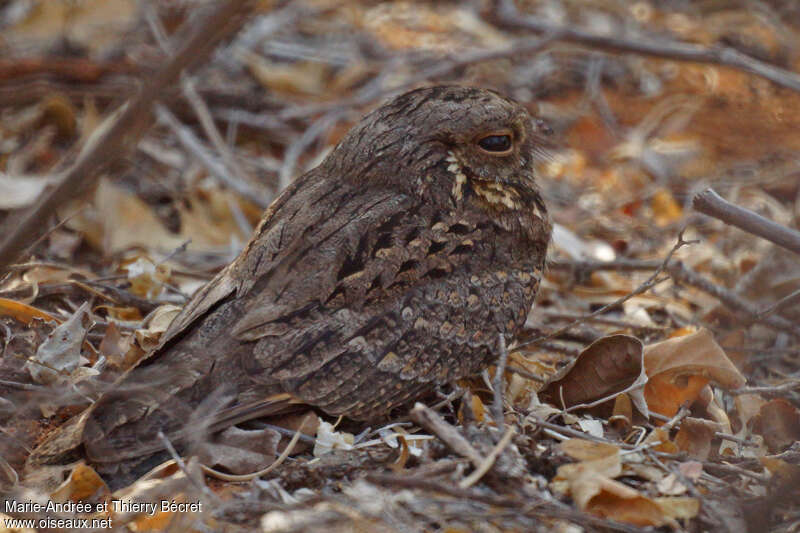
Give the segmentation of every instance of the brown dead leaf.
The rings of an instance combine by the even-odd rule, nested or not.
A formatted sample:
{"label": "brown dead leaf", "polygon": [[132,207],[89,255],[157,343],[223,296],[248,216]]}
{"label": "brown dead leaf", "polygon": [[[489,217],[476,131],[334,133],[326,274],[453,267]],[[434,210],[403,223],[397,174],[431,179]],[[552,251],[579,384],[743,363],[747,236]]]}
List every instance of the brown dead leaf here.
{"label": "brown dead leaf", "polygon": [[644,348],[644,363],[649,379],[644,389],[647,404],[651,410],[666,416],[673,416],[682,405],[694,403],[703,388],[712,380],[724,387],[734,389],[742,386],[747,382],[714,339],[712,334],[706,329],[701,329],[694,333],[649,345]]}
{"label": "brown dead leaf", "polygon": [[673,519],[690,519],[696,517],[700,509],[700,504],[699,500],[693,497],[659,497],[652,500],[659,506],[665,517]]}
{"label": "brown dead leaf", "polygon": [[278,455],[277,446],[282,434],[273,429],[269,428],[254,430],[246,430],[235,427],[231,427],[213,437],[212,441],[203,443],[198,446],[196,453],[201,463],[216,469],[221,469],[234,474],[246,474],[260,470],[270,465]]}
{"label": "brown dead leaf", "polygon": [[709,456],[711,451],[711,442],[715,437],[715,433],[722,429],[718,423],[698,418],[690,417],[686,417],[681,421],[681,425],[674,441],[680,450],[688,453],[689,456],[700,461],[706,460]]}
{"label": "brown dead leaf", "polygon": [[759,395],[755,394],[741,394],[734,397],[734,403],[738,417],[738,428],[740,428],[748,426],[752,418],[756,416],[767,401]]}
{"label": "brown dead leaf", "polygon": [[654,450],[666,453],[678,453],[679,450],[676,444],[670,439],[668,431],[661,428],[656,428],[645,438],[644,443],[649,445],[658,442],[659,444],[653,447]]}
{"label": "brown dead leaf", "polygon": [[751,421],[751,427],[753,432],[763,437],[768,448],[771,453],[778,453],[800,440],[800,410],[785,399],[779,398],[770,401],[763,405],[756,416]]}
{"label": "brown dead leaf", "polygon": [[629,429],[632,423],[633,417],[633,407],[630,397],[626,394],[619,394],[615,399],[612,415],[609,418],[609,422],[613,427],[619,431],[623,431]]}
{"label": "brown dead leaf", "polygon": [[579,509],[604,517],[613,517],[614,519],[642,526],[664,524],[665,520],[660,507],[654,502],[637,491],[613,479],[622,472],[619,454],[616,453],[603,458],[563,465],[559,468],[552,484],[553,488],[571,495]]}
{"label": "brown dead leaf", "polygon": [[637,338],[625,335],[611,335],[597,340],[582,351],[572,364],[560,372],[540,393],[542,398],[553,404],[567,408],[591,407],[615,398],[619,394],[631,391],[641,387],[646,380],[642,363],[642,344]]}
{"label": "brown dead leaf", "polygon": [[572,458],[581,461],[587,461],[605,458],[619,454],[620,448],[612,444],[598,442],[577,438],[571,438],[561,443],[559,447],[562,451]]}

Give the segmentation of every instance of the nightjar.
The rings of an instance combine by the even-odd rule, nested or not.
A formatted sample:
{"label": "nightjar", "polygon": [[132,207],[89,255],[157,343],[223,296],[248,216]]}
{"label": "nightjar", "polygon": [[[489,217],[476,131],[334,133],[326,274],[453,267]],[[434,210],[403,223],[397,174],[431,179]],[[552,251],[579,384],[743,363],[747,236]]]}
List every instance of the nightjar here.
{"label": "nightjar", "polygon": [[538,288],[552,226],[533,176],[548,144],[548,128],[516,103],[488,90],[451,86],[417,89],[399,96],[362,118],[319,166],[300,177],[272,203],[243,253],[197,294],[172,323],[159,348],[128,373],[90,409],[82,438],[88,458],[96,464],[130,460],[161,450],[160,430],[179,443],[193,412],[209,396],[223,391],[226,403],[209,424],[211,430],[269,412],[267,399],[278,395],[356,420],[372,420],[386,416],[390,410],[441,384],[482,371],[497,355],[500,334],[510,341],[523,325]]}

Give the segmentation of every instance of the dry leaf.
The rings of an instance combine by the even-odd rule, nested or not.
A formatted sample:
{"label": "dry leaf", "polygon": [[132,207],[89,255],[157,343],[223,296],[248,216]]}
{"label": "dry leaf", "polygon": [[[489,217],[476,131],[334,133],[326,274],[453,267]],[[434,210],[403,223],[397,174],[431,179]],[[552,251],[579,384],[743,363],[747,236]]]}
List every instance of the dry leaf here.
{"label": "dry leaf", "polygon": [[718,423],[702,419],[691,417],[686,417],[681,421],[681,425],[674,441],[680,450],[688,453],[689,456],[698,460],[705,460],[709,457],[711,450],[711,442],[715,437],[715,433],[722,429]]}
{"label": "dry leaf", "polygon": [[777,453],[783,450],[800,440],[800,410],[785,399],[779,398],[770,401],[763,405],[758,414],[751,421],[752,432],[762,436],[770,452]]}
{"label": "dry leaf", "polygon": [[282,435],[274,429],[268,428],[253,430],[246,430],[235,427],[231,427],[214,436],[212,441],[199,444],[195,453],[200,461],[207,466],[215,468],[221,468],[228,472],[235,474],[245,474],[257,471],[270,465],[278,455],[277,447]]}
{"label": "dry leaf", "polygon": [[108,500],[110,496],[110,490],[106,484],[93,468],[81,462],[73,469],[68,478],[50,495],[50,499],[57,502],[64,502],[68,501],[79,502],[78,501],[99,503]]}
{"label": "dry leaf", "polygon": [[641,387],[646,380],[642,363],[642,344],[638,339],[625,335],[612,335],[599,339],[583,350],[573,363],[560,372],[540,393],[542,398],[555,405],[567,408],[591,407],[615,398],[618,394],[631,391]]}
{"label": "dry leaf", "polygon": [[142,328],[135,331],[134,335],[140,347],[147,353],[158,346],[160,337],[167,329],[173,320],[180,312],[181,308],[171,304],[164,304],[152,311],[145,319]]}
{"label": "dry leaf", "polygon": [[743,386],[746,381],[714,339],[712,334],[706,329],[701,329],[695,333],[670,339],[644,347],[644,363],[649,379],[644,391],[647,404],[651,410],[666,416],[673,416],[683,404],[692,404],[698,397],[702,389],[711,381],[715,381],[725,388],[734,389]]}
{"label": "dry leaf", "polygon": [[64,377],[76,369],[81,363],[81,347],[87,330],[83,325],[83,317],[88,314],[89,303],[85,302],[67,321],[55,328],[49,337],[39,347],[35,356],[30,360],[25,365],[33,380],[38,383],[47,384],[53,383],[60,377]]}
{"label": "dry leaf", "polygon": [[660,189],[652,196],[651,205],[655,221],[659,227],[663,227],[680,220],[683,214],[681,206],[677,202],[669,191],[665,189]]}
{"label": "dry leaf", "polygon": [[6,210],[17,209],[31,205],[42,193],[46,187],[56,181],[53,177],[49,177],[17,176],[13,177],[0,172],[0,209]]}
{"label": "dry leaf", "polygon": [[27,325],[31,324],[34,318],[60,323],[61,321],[55,317],[44,311],[29,305],[16,301],[3,298],[0,298],[0,316],[9,316]]}
{"label": "dry leaf", "polygon": [[559,447],[562,451],[572,458],[581,461],[600,459],[605,458],[619,454],[620,448],[614,445],[577,438],[572,438],[561,443]]}
{"label": "dry leaf", "polygon": [[164,289],[164,284],[168,281],[170,273],[168,267],[162,264],[156,265],[148,258],[139,256],[136,260],[124,266],[128,274],[128,279],[131,285],[130,292],[147,299],[154,299],[161,295]]}

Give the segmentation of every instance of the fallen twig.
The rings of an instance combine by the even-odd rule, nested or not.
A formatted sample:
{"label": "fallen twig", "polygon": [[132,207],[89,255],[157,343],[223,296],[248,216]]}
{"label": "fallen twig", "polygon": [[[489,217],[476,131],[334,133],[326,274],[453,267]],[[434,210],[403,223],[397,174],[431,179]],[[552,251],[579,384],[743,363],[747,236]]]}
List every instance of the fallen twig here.
{"label": "fallen twig", "polygon": [[410,413],[410,418],[428,431],[434,434],[452,450],[459,455],[468,459],[476,468],[480,468],[484,460],[480,453],[475,449],[457,429],[448,423],[437,413],[428,407],[421,403],[417,402]]}
{"label": "fallen twig", "polygon": [[459,484],[459,488],[468,488],[475,484],[484,475],[489,471],[494,464],[497,458],[509,443],[516,432],[513,425],[506,432],[501,439],[484,460],[481,465],[472,472],[468,477],[463,479]]}
{"label": "fallen twig", "polygon": [[722,198],[712,189],[708,189],[694,196],[692,204],[694,209],[707,215],[718,219],[726,223],[737,227],[749,233],[759,236],[795,253],[800,255],[800,232],[776,223],[758,214],[729,202]]}

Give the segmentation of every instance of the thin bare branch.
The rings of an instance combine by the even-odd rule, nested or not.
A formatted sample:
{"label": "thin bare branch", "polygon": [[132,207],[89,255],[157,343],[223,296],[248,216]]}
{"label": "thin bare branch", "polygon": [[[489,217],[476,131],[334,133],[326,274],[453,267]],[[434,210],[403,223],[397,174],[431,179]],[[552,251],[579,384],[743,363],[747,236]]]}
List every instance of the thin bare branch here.
{"label": "thin bare branch", "polygon": [[549,23],[535,16],[519,12],[512,0],[500,0],[497,12],[497,21],[504,26],[525,29],[546,34],[552,36],[557,40],[590,47],[594,50],[604,50],[614,52],[625,52],[671,60],[721,65],[766,79],[776,84],[800,92],[800,75],[756,59],[733,48],[720,46],[708,47],[669,40],[653,40],[639,34],[634,37],[614,35],[601,35],[576,28]]}

